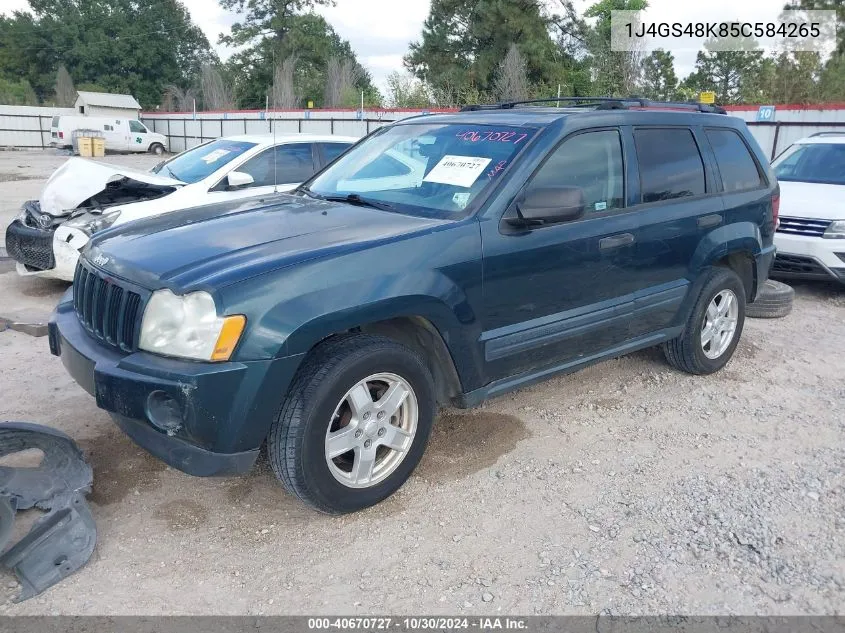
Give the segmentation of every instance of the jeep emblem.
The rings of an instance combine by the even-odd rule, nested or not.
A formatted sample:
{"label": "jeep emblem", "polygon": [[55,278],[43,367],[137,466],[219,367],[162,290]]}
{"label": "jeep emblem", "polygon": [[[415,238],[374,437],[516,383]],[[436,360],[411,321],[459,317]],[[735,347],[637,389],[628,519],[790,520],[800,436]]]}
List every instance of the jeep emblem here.
{"label": "jeep emblem", "polygon": [[109,261],[109,257],[99,254],[93,258],[92,262],[96,265],[101,266],[105,266]]}

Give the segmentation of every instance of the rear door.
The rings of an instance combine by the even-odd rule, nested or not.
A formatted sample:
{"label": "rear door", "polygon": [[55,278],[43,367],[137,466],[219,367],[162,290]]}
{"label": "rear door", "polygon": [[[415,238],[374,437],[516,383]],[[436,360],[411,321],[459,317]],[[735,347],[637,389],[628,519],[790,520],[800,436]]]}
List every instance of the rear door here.
{"label": "rear door", "polygon": [[107,119],[103,125],[105,146],[108,150],[119,151],[125,151],[127,147],[128,127],[125,121],[117,119]]}
{"label": "rear door", "polygon": [[722,201],[719,193],[712,163],[701,129],[689,126],[637,126],[625,128],[626,137],[637,159],[630,164],[630,206],[636,220],[635,239],[631,263],[632,287],[635,291],[634,310],[629,325],[629,336],[639,337],[662,329],[681,325],[681,308],[696,278],[698,265],[695,259],[696,249],[708,232],[715,230],[724,223]]}

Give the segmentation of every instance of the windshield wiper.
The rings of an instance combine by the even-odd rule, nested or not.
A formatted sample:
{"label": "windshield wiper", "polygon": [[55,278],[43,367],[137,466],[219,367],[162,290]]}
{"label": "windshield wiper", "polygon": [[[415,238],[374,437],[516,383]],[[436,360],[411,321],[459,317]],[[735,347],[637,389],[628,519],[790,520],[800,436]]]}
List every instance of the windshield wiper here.
{"label": "windshield wiper", "polygon": [[308,196],[312,198],[323,200],[326,198],[320,194],[315,193],[307,187],[303,186],[298,186],[294,192],[295,193],[303,193]]}
{"label": "windshield wiper", "polygon": [[364,206],[381,210],[393,211],[395,207],[388,203],[361,197],[357,192],[344,195],[328,196],[323,196],[322,199],[329,201],[340,202],[344,202],[359,206]]}

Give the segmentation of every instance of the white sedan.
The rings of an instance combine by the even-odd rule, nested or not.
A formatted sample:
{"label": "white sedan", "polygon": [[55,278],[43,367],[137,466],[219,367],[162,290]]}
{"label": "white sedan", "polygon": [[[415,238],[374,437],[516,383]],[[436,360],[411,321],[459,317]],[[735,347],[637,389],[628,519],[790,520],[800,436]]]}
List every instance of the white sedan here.
{"label": "white sedan", "polygon": [[17,261],[17,271],[20,275],[47,277],[71,281],[80,251],[96,231],[147,217],[198,206],[292,190],[357,141],[354,137],[326,135],[296,134],[288,135],[245,135],[217,139],[188,150],[158,165],[149,173],[72,157],[54,173],[47,182],[39,200],[28,201],[6,232],[6,250]]}

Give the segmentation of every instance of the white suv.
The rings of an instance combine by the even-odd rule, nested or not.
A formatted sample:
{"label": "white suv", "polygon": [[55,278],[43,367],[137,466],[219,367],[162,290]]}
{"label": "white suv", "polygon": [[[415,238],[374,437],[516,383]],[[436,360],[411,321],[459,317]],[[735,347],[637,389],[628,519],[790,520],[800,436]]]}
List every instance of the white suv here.
{"label": "white suv", "polygon": [[775,238],[777,254],[771,276],[786,278],[831,279],[845,283],[845,133],[822,132],[800,140],[788,148],[775,159],[772,165],[780,184],[780,223]]}

